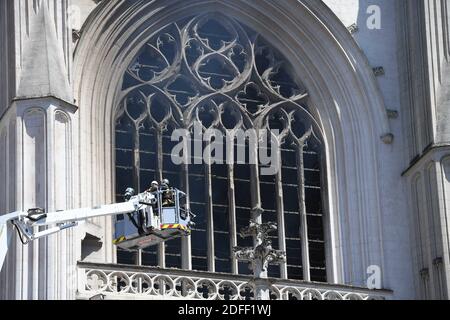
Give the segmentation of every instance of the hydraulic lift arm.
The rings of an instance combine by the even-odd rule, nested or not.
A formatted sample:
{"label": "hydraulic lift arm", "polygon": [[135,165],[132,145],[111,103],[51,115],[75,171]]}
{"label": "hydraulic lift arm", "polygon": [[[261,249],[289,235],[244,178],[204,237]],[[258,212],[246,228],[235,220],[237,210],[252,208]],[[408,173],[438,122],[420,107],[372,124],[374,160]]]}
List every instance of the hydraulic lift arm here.
{"label": "hydraulic lift arm", "polygon": [[[159,223],[159,210],[153,210],[153,208],[159,208],[158,199],[153,193],[146,192],[133,196],[134,190],[128,189],[125,197],[128,201],[120,203],[91,208],[69,210],[50,213],[46,213],[41,209],[32,209],[27,212],[20,211],[0,216],[0,272],[5,260],[13,231],[14,227],[15,228],[23,244],[25,244],[76,226],[80,223],[92,218],[109,216],[128,215],[132,220],[132,215],[140,216],[147,215],[145,221],[157,218],[158,225],[150,230],[160,230]],[[171,240],[168,238],[162,241]],[[148,236],[142,234],[139,236]]]}

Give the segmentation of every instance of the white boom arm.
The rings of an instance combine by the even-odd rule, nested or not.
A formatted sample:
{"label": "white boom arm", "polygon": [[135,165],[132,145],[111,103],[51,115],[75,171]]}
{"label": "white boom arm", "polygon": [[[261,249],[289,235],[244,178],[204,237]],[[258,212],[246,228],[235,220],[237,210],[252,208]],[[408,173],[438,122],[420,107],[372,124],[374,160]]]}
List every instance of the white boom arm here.
{"label": "white boom arm", "polygon": [[[65,229],[77,226],[79,222],[82,222],[88,219],[99,217],[133,213],[143,209],[155,202],[155,197],[151,194],[146,192],[133,197],[127,202],[102,206],[94,208],[77,209],[50,213],[45,213],[35,210],[31,210],[28,212],[16,212],[0,216],[0,272],[6,256],[13,231],[13,227],[17,228],[24,244],[56,233]],[[45,231],[34,232],[40,228],[35,227],[48,227]]]}

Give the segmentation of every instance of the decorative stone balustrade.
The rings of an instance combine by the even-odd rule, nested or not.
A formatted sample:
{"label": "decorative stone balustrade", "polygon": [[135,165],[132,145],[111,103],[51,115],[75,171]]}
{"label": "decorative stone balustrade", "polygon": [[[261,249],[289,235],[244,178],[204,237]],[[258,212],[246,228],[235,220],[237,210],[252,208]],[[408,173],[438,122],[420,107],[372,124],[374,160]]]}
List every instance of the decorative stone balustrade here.
{"label": "decorative stone balustrade", "polygon": [[[180,299],[225,300],[254,300],[255,283],[253,279],[247,276],[172,269],[164,269],[153,267],[146,267],[85,263],[78,263],[78,282],[77,299],[89,299],[100,296],[105,299],[113,299],[124,300],[128,299],[141,300]],[[349,286],[318,283],[309,283],[301,281],[274,279],[270,279],[266,281],[271,290],[271,298],[275,300],[367,300],[389,299],[392,293],[387,290],[371,290]]]}

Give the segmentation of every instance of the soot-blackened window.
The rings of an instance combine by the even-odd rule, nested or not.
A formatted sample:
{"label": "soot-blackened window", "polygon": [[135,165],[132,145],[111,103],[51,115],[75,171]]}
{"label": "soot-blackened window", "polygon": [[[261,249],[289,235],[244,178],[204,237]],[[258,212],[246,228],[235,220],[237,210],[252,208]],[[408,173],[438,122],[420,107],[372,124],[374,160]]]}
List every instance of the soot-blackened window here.
{"label": "soot-blackened window", "polygon": [[[169,25],[150,38],[130,65],[124,76],[121,99],[117,109],[115,145],[117,202],[123,200],[122,193],[129,186],[141,192],[148,188],[152,180],[170,179],[171,185],[189,193],[188,206],[197,215],[191,238],[168,241],[163,245],[138,252],[129,252],[118,249],[118,263],[151,265],[249,275],[251,271],[246,263],[237,261],[233,254],[233,246],[253,246],[253,240],[239,237],[239,230],[249,225],[250,220],[258,219],[263,222],[275,222],[279,224],[278,232],[271,235],[273,247],[287,252],[287,261],[279,265],[270,265],[269,272],[270,277],[326,281],[325,250],[323,220],[323,156],[320,129],[308,111],[308,95],[300,80],[286,60],[259,35],[234,20],[218,14],[209,14]],[[215,129],[225,134],[230,131],[272,129],[277,130],[278,151],[281,158],[275,174],[263,175],[260,170],[265,166],[249,162],[252,146],[248,138],[244,143],[233,139],[235,161],[220,163],[208,163],[192,151],[186,164],[175,165],[170,155],[176,143],[170,138],[174,130],[184,129],[192,133],[196,122],[201,124],[201,130]],[[236,156],[239,150],[245,150],[247,162],[239,162]],[[210,144],[193,137],[192,144],[197,142],[204,148]]]}

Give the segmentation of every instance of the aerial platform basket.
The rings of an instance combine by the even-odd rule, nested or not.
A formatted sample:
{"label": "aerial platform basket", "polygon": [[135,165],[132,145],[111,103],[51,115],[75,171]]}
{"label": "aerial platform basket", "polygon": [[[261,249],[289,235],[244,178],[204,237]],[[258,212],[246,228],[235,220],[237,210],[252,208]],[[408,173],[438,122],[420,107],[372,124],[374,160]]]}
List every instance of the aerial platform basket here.
{"label": "aerial platform basket", "polygon": [[[192,213],[186,208],[186,194],[178,189],[169,189],[171,190],[159,191],[152,193],[154,198],[151,205],[147,205],[144,209],[132,214],[117,219],[115,225],[115,239],[113,243],[120,248],[127,250],[134,250],[143,249],[170,240],[180,237],[189,235],[191,232],[191,219]],[[171,194],[170,199],[167,201],[167,191]]]}

